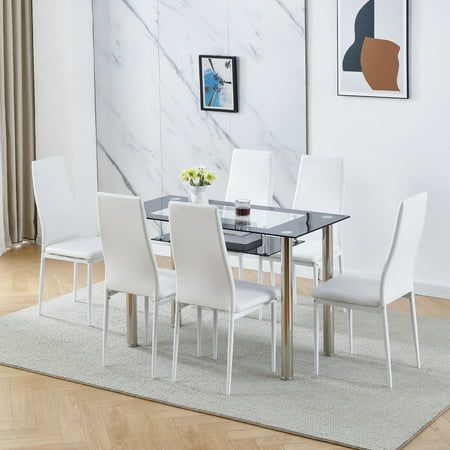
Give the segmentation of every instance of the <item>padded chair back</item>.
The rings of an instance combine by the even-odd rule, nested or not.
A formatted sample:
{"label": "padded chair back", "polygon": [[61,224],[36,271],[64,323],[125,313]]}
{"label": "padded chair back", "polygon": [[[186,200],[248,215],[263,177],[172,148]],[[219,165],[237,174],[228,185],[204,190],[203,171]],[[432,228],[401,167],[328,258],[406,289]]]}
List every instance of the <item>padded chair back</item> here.
{"label": "padded chair back", "polygon": [[273,161],[272,152],[255,150],[235,149],[232,156],[230,171],[225,199],[227,201],[233,202],[238,199],[249,199],[253,205],[271,206],[273,199]]}
{"label": "padded chair back", "polygon": [[324,158],[306,155],[302,155],[300,164],[296,189],[293,205],[293,209],[299,209],[311,211],[341,214],[343,206],[344,182],[344,164],[342,158]]}
{"label": "padded chair back", "polygon": [[423,192],[402,201],[399,208],[397,218],[394,234],[388,257],[383,270],[381,284],[381,298],[385,305],[414,290],[414,265],[416,256],[422,235],[426,213],[427,201],[427,193]]}
{"label": "padded chair back", "polygon": [[[342,214],[343,207],[344,185],[344,163],[342,158],[324,158],[306,155],[302,155],[300,164],[296,189],[293,205],[293,209],[297,209],[310,211]],[[341,227],[338,223],[334,228],[337,243],[342,246]],[[307,240],[320,240],[322,237],[322,233],[317,232],[309,235]]]}
{"label": "padded chair back", "polygon": [[100,234],[102,243],[105,265],[105,285],[109,290],[157,298],[159,293],[159,282],[156,262],[148,236],[145,224],[145,218],[142,201],[139,197],[102,193],[98,193],[97,198]]}
{"label": "padded chair back", "polygon": [[77,221],[76,206],[69,182],[64,157],[58,156],[32,162],[32,173],[34,193],[41,226],[42,238],[42,247],[44,249],[51,244],[78,236],[78,228]]}
{"label": "padded chair back", "polygon": [[234,293],[235,289],[232,272],[228,262],[228,258],[218,211],[214,206],[204,205],[197,205],[179,202],[171,202],[169,206],[169,213],[172,248],[176,271],[176,280],[177,302],[213,308],[225,311],[232,311],[234,307]]}

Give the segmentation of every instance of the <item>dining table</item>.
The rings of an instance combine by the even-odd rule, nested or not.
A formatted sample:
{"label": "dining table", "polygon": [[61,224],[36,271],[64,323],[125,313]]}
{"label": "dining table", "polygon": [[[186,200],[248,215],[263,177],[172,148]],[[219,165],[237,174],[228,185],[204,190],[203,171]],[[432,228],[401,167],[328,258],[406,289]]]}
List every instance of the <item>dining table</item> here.
{"label": "dining table", "polygon": [[[349,216],[322,212],[297,210],[278,207],[261,206],[252,204],[250,217],[245,220],[236,215],[235,203],[217,200],[209,200],[209,204],[217,207],[225,235],[229,233],[255,234],[260,236],[259,247],[244,249],[242,253],[257,255],[264,258],[269,258],[279,253],[281,266],[281,380],[292,380],[294,376],[293,363],[293,309],[294,301],[293,290],[295,274],[293,260],[293,248],[298,245],[301,253],[302,239],[314,232],[321,232],[322,248],[322,261],[321,280],[327,280],[333,277],[334,248],[333,243],[333,226],[349,218]],[[149,200],[144,202],[145,215],[148,220],[155,221],[161,224],[169,222],[169,202],[174,201],[189,202],[187,197],[175,195],[166,195],[161,197]],[[323,314],[323,355],[330,356],[334,355],[334,311],[332,306],[324,305]],[[136,295],[127,294],[127,342],[129,346],[137,346],[137,316]],[[159,226],[161,232],[152,239],[170,244],[170,234],[164,231],[164,226]]]}

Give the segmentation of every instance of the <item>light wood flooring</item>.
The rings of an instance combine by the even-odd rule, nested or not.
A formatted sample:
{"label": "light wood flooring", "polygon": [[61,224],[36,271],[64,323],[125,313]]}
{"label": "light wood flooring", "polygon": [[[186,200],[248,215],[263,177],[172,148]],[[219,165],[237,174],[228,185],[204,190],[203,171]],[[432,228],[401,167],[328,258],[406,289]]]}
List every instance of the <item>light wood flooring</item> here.
{"label": "light wood flooring", "polygon": [[[160,404],[6,367],[0,366],[0,449],[168,449],[271,449],[323,449],[344,448],[325,443],[220,418]],[[12,249],[0,258],[0,315],[8,314],[36,303],[38,284],[39,258],[39,246],[26,245],[21,248]],[[408,445],[408,449],[438,450],[450,449],[450,411],[446,412]],[[63,262],[49,261],[47,268],[45,298],[53,298],[72,290],[72,265]],[[422,297],[418,297],[418,314],[450,319],[450,301]],[[99,282],[103,277],[103,266],[99,263],[94,270],[94,279]],[[302,280],[298,283],[300,292],[311,288],[309,280]],[[405,310],[406,305],[402,300],[395,304],[395,309]],[[80,285],[85,285],[85,274],[80,272]],[[255,274],[249,271],[246,275],[249,279],[255,279]],[[168,261],[161,258],[160,265],[167,265]]]}

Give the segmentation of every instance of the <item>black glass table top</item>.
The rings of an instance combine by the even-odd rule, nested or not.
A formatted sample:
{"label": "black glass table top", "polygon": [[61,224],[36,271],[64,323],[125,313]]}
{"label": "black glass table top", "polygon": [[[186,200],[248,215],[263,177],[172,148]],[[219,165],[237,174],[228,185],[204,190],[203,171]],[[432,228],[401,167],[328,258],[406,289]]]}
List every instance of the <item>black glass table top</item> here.
{"label": "black glass table top", "polygon": [[[231,242],[226,229],[224,232],[224,237],[227,250],[233,253],[240,253],[252,255],[256,255],[266,257],[270,257],[281,252],[281,241],[278,237],[256,234],[252,234],[257,237],[256,245],[248,245],[242,244],[233,240]],[[162,242],[166,244],[170,244],[170,233],[165,233],[160,236],[153,237],[152,240],[158,242]],[[300,240],[293,240],[293,247],[305,242]]]}
{"label": "black glass table top", "polygon": [[[251,205],[250,222],[244,224],[235,218],[235,210],[234,203],[214,200],[209,200],[210,205],[214,205],[218,208],[224,230],[244,231],[268,236],[298,238],[331,225],[338,223],[349,218],[349,216],[272,207],[268,207],[256,205]],[[144,206],[147,219],[163,222],[169,222],[168,209],[169,201],[180,201],[187,202],[189,198],[182,196],[168,195],[163,197],[144,202]]]}

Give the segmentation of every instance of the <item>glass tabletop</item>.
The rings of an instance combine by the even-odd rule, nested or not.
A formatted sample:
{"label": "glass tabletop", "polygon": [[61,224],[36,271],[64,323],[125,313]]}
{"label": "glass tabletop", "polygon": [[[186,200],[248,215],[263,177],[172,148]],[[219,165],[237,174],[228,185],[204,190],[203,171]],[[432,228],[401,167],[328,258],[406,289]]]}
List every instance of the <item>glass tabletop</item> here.
{"label": "glass tabletop", "polygon": [[[245,221],[235,216],[235,210],[234,203],[214,200],[210,200],[209,203],[217,207],[221,218],[223,229],[253,233],[270,236],[298,238],[349,218],[349,216],[307,211],[295,210],[283,208],[269,207],[255,205],[251,205],[251,211],[249,219]],[[144,202],[144,206],[147,219],[163,222],[169,222],[168,207],[171,201],[180,201],[187,202],[189,198],[181,196],[169,195]]]}

